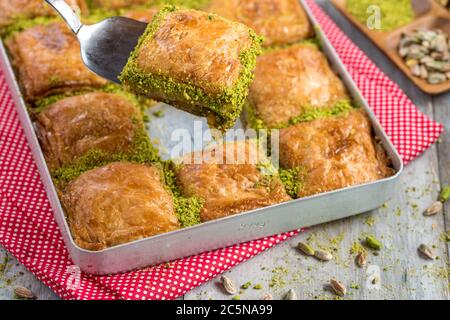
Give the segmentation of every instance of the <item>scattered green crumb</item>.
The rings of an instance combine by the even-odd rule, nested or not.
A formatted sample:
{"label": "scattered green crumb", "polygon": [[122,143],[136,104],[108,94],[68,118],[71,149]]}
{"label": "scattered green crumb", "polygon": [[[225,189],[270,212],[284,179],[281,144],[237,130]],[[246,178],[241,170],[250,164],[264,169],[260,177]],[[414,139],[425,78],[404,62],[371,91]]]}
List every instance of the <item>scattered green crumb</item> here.
{"label": "scattered green crumb", "polygon": [[414,19],[415,14],[410,0],[398,0],[394,1],[388,0],[346,0],[346,7],[350,14],[352,15],[362,23],[366,25],[371,17],[375,17],[376,11],[374,10],[370,10],[370,8],[378,8],[381,16],[380,26],[382,31],[391,31],[407,24]]}
{"label": "scattered green crumb", "polygon": [[247,289],[252,285],[251,281],[249,281],[247,282],[242,285],[241,284],[241,289],[247,290],[245,289]]}
{"label": "scattered green crumb", "polygon": [[6,253],[3,259],[3,261],[0,265],[0,275],[1,277],[4,273],[6,269],[9,259]]}
{"label": "scattered green crumb", "polygon": [[365,240],[365,245],[370,248],[374,250],[380,250],[382,249],[382,245],[380,241],[378,239],[371,235],[368,235]]}
{"label": "scattered green crumb", "polygon": [[370,216],[366,218],[365,223],[367,225],[370,227],[373,227],[375,223],[375,219],[374,216]]}
{"label": "scattered green crumb", "polygon": [[444,203],[447,202],[450,197],[450,186],[446,186],[442,188],[439,199],[440,199],[440,201]]}
{"label": "scattered green crumb", "polygon": [[257,284],[253,286],[253,289],[258,290],[264,289],[262,288],[264,287],[260,284]]}
{"label": "scattered green crumb", "polygon": [[360,285],[358,284],[351,284],[350,287],[351,289],[358,290],[360,289]]}
{"label": "scattered green crumb", "polygon": [[272,271],[272,277],[269,282],[269,287],[274,288],[282,288],[286,285],[286,281],[285,278],[288,274],[288,269],[284,267],[278,266],[280,267],[275,267]]}
{"label": "scattered green crumb", "polygon": [[382,204],[381,208],[386,209],[388,209],[389,208],[388,203],[383,203],[383,206]]}
{"label": "scattered green crumb", "polygon": [[230,299],[235,300],[241,300],[241,298],[238,294],[237,296],[234,296]]}
{"label": "scattered green crumb", "polygon": [[328,240],[328,248],[322,248],[325,249],[325,250],[337,252],[341,246],[342,241],[343,241],[345,236],[344,232],[340,232],[338,235]]}
{"label": "scattered green crumb", "polygon": [[355,255],[355,254],[364,253],[366,252],[366,249],[362,246],[360,242],[356,241],[352,244],[350,251],[350,254]]}
{"label": "scattered green crumb", "polygon": [[158,118],[162,118],[164,115],[163,111],[161,110],[157,110],[159,111],[156,111],[152,113],[153,115],[154,116]]}
{"label": "scattered green crumb", "polygon": [[395,211],[394,213],[395,215],[400,217],[402,214],[403,213],[400,207],[398,207]]}

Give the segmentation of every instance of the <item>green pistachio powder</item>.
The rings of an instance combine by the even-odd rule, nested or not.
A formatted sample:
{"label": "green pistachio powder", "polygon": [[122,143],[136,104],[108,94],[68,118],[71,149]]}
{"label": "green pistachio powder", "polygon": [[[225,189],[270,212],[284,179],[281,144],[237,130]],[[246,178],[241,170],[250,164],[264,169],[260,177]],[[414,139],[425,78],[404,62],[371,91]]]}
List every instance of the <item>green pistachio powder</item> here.
{"label": "green pistachio powder", "polygon": [[346,0],[346,6],[349,13],[358,19],[362,23],[366,24],[373,12],[367,10],[371,6],[379,6],[381,13],[381,31],[391,31],[399,27],[406,25],[414,19],[414,12],[410,0]]}
{"label": "green pistachio powder", "polygon": [[[136,124],[136,132],[130,151],[112,154],[99,150],[92,150],[72,163],[54,171],[52,175],[56,185],[62,189],[68,183],[86,171],[117,161],[126,161],[146,164],[155,163],[159,165],[167,187],[173,195],[176,213],[182,227],[189,227],[200,223],[200,214],[204,201],[198,197],[184,197],[176,182],[176,173],[177,167],[172,161],[163,161],[159,158],[158,151],[151,143],[144,126],[145,117],[144,112],[153,103],[148,99],[139,97],[124,91],[117,85],[109,84],[97,90],[104,92],[119,94],[129,99],[141,110],[142,117],[132,119]],[[143,41],[156,31],[157,27],[165,15],[176,10],[174,6],[166,6],[156,17],[141,39],[136,51],[132,55],[129,62],[122,75],[122,79],[140,87],[143,91],[163,88],[165,92],[190,98],[194,102],[199,102],[206,105],[217,114],[218,119],[223,128],[231,126],[241,114],[241,106],[246,97],[247,88],[253,77],[252,72],[256,63],[256,57],[260,50],[261,38],[252,32],[250,34],[254,42],[253,48],[242,54],[240,58],[243,68],[239,82],[230,90],[225,90],[221,96],[212,97],[193,85],[179,83],[170,78],[152,75],[143,75],[138,69],[134,61],[136,52]],[[330,108],[305,107],[304,112],[289,120],[289,122],[278,127],[278,129],[306,121],[310,121],[321,118],[346,115],[354,106],[350,102],[345,100]],[[302,184],[301,178],[302,168],[288,169],[282,168],[275,174],[267,175],[269,179],[278,174],[280,180],[284,183],[287,193],[295,199]],[[49,17],[39,17],[34,19],[18,19],[11,25],[1,30],[0,34],[5,39],[16,33],[39,24],[47,24],[61,19]],[[72,96],[81,95],[95,90],[83,90],[81,91],[59,94],[43,98],[35,102],[33,106],[29,108],[32,114],[39,113],[48,106],[62,99]],[[208,0],[192,0],[188,1],[174,0],[157,0],[152,5],[172,4],[197,9],[202,7]],[[245,107],[248,125],[256,129],[268,129],[255,112],[254,108],[247,103]],[[108,11],[95,8],[90,5],[90,15],[84,21],[97,21],[104,18],[122,13],[124,10]],[[317,39],[310,39],[302,42],[314,45],[319,45]],[[348,1],[358,3],[357,7],[361,8],[360,1]],[[276,49],[268,48],[265,53]]]}

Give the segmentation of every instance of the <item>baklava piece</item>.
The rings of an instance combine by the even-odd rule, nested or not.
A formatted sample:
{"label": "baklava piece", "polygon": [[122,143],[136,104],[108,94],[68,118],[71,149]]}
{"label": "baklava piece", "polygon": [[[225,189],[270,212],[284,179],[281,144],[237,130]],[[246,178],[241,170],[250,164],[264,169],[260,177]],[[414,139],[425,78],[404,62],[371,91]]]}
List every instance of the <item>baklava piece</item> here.
{"label": "baklava piece", "polygon": [[99,9],[110,10],[114,10],[126,8],[137,5],[143,5],[150,4],[153,2],[157,2],[154,0],[91,0],[90,4],[92,8]]}
{"label": "baklava piece", "polygon": [[307,43],[292,46],[288,48],[273,51],[258,57],[254,80],[250,88],[248,100],[249,107],[257,118],[263,121],[266,127],[273,128],[283,126],[304,113],[319,110],[331,110],[339,101],[349,100],[343,83],[333,71],[326,58],[314,44]]}
{"label": "baklava piece", "polygon": [[100,151],[110,154],[132,152],[138,136],[144,130],[141,113],[133,102],[121,95],[109,93],[87,93],[87,94],[65,98],[46,107],[36,115],[36,120],[35,124],[38,136],[49,168],[53,170],[69,164],[92,151]]}
{"label": "baklava piece", "polygon": [[204,10],[215,13],[228,19],[240,22],[252,28],[258,34],[264,36],[264,46],[284,45],[294,43],[313,36],[313,29],[306,14],[298,0],[212,0]]}
{"label": "baklava piece", "polygon": [[287,201],[291,199],[286,193],[282,184],[277,175],[268,175],[266,171],[262,173],[261,162],[265,162],[265,158],[258,152],[257,143],[247,142],[228,143],[199,153],[195,153],[187,156],[177,170],[177,181],[184,196],[201,198],[204,202],[200,215],[202,221],[208,221],[263,207]]}
{"label": "baklava piece", "polygon": [[141,22],[150,23],[155,15],[158,13],[159,9],[155,8],[145,8],[141,9],[138,9],[134,10],[126,11],[122,16],[136,20]]}
{"label": "baklava piece", "polygon": [[75,180],[69,183],[62,193],[61,200],[66,213],[71,231],[76,244],[82,248],[95,251],[140,239],[176,230],[180,227],[174,209],[173,199],[162,180],[161,170],[151,165],[116,162],[99,168],[85,172]]}
{"label": "baklava piece", "polygon": [[38,25],[25,30],[12,36],[7,42],[13,64],[16,69],[27,100],[32,101],[56,93],[79,90],[83,88],[94,87],[99,87],[105,85],[107,81],[99,77],[86,68],[82,61],[80,53],[80,47],[77,39],[63,22],[58,22],[45,25]]}
{"label": "baklava piece", "polygon": [[242,24],[226,20],[218,16],[199,11],[165,6],[155,17],[142,37],[122,73],[121,80],[128,89],[158,101],[164,101],[193,114],[207,116],[213,126],[223,129],[231,128],[239,116],[248,91],[248,87],[252,79],[252,74],[260,47],[260,40],[252,30]]}
{"label": "baklava piece", "polygon": [[299,168],[297,178],[300,183],[298,190],[298,197],[303,197],[378,180],[392,175],[393,171],[389,166],[390,162],[381,145],[373,138],[371,124],[366,115],[361,110],[355,110],[339,116],[319,119],[309,122],[305,122],[280,130],[280,162],[282,167],[290,169]]}
{"label": "baklava piece", "polygon": [[[26,19],[32,19],[38,17],[45,17],[56,16],[56,11],[42,0],[0,0],[0,29],[4,28],[9,25],[10,25],[19,20]],[[75,12],[80,13],[86,13],[87,6],[85,0],[66,0],[66,3],[70,5]]]}

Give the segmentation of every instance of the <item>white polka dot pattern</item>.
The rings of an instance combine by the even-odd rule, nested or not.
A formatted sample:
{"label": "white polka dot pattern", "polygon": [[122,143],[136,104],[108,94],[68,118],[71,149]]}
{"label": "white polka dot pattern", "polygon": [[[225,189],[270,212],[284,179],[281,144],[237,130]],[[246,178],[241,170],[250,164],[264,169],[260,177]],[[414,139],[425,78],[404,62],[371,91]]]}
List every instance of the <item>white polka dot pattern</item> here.
{"label": "white polka dot pattern", "polygon": [[[71,286],[73,280],[67,270],[72,265],[54,218],[11,98],[3,75],[0,71],[0,243],[43,282],[51,288],[64,299],[174,299],[236,265],[243,262],[298,233],[294,231],[210,252],[173,262],[168,266],[158,266],[128,273],[108,276],[96,276],[81,274],[78,287]],[[401,90],[378,69],[337,27],[321,9],[312,1],[308,1],[311,8],[363,93],[371,105],[405,161],[408,162],[425,150],[436,140],[442,131],[442,127],[419,112]]]}

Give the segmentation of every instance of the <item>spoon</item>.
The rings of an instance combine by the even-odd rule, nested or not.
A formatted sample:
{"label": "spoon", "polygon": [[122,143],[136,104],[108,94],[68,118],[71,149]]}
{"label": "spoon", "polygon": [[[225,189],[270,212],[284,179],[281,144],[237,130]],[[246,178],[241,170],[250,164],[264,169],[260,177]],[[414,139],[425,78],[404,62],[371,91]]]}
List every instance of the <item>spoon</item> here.
{"label": "spoon", "polygon": [[68,4],[63,0],[44,0],[57,11],[77,37],[80,43],[82,60],[89,69],[100,76],[116,83],[120,83],[118,78],[127,62],[131,53],[135,48],[141,35],[143,34],[147,26],[146,23],[123,17],[112,17],[95,24],[89,25],[82,24],[80,19]]}

